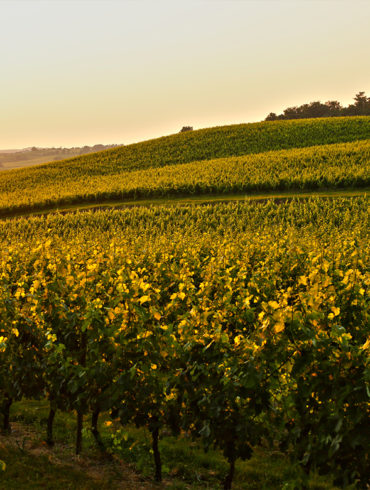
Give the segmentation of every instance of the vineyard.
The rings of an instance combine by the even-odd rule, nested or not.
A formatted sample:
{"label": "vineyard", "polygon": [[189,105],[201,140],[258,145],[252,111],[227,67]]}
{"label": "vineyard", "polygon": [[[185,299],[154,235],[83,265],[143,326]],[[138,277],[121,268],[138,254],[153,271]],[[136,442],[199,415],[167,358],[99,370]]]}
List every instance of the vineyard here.
{"label": "vineyard", "polygon": [[0,215],[54,208],[63,205],[83,203],[99,203],[110,200],[147,198],[179,195],[251,193],[281,190],[312,190],[319,189],[365,187],[369,186],[370,117],[353,117],[307,120],[266,122],[192,131],[59,162],[11,171],[5,171],[0,174]]}
{"label": "vineyard", "polygon": [[131,200],[158,197],[190,196],[206,194],[217,195],[279,191],[300,191],[343,188],[363,188],[370,187],[370,139],[360,142],[329,145],[299,149],[276,151],[241,157],[235,157],[183,164],[97,176],[87,176],[76,181],[67,174],[58,180],[39,179],[28,182],[14,179],[11,173],[0,181],[0,213],[7,214],[17,211],[45,209],[56,206],[77,203],[99,203],[111,200]]}
{"label": "vineyard", "polygon": [[[223,461],[223,469],[213,475],[197,485],[189,465],[183,485],[170,488],[214,488],[222,482],[224,488],[271,488],[293,489],[320,488],[367,488],[370,466],[368,436],[370,382],[369,261],[369,211],[367,193],[370,186],[370,117],[264,122],[191,131],[58,162],[0,173],[0,217],[0,287],[0,423],[7,440],[20,405],[45,407],[45,416],[40,421],[44,439],[51,448],[61,438],[56,428],[63,416],[74,420],[74,452],[79,455],[85,451],[89,435],[103,455],[126,457],[138,450],[140,437],[149,433],[150,470],[157,482],[177,471],[183,454],[179,448],[196,446],[200,460],[212,451]],[[253,487],[240,477],[243,461],[260,461],[266,453],[286,458],[292,470],[275,481],[264,477]],[[117,209],[81,211],[86,206],[96,207],[111,202],[146,205]],[[204,197],[204,205],[176,204],[176,199]],[[76,206],[77,212],[46,214],[64,206]],[[292,193],[288,199],[268,199],[268,193]],[[0,445],[0,485],[6,462]],[[312,483],[320,474],[330,483],[322,487]],[[172,438],[171,459],[164,455],[168,437]],[[44,216],[19,216],[38,212],[43,210]],[[321,197],[306,197],[315,190]],[[225,197],[236,202],[215,202]],[[236,201],[252,195],[256,200]]]}
{"label": "vineyard", "polygon": [[[369,465],[368,439],[370,363],[368,198],[352,198],[292,200],[282,203],[236,203],[201,206],[163,207],[159,206],[14,219],[0,222],[0,390],[3,431],[10,430],[12,404],[19,399],[49,400],[50,409],[45,430],[46,441],[53,444],[53,419],[63,412],[71,412],[77,417],[75,450],[81,453],[87,415],[98,447],[105,448],[97,423],[102,414],[108,414],[114,424],[143,426],[151,433],[155,479],[162,480],[161,434],[165,431],[201,442],[205,449],[216,447],[228,461],[229,469],[224,479],[224,488],[230,488],[238,461],[250,458],[261,444],[276,447],[287,455],[297,467],[296,478],[288,488],[306,488],[312,470],[334,476],[336,486],[366,488]],[[183,174],[177,169],[131,171],[133,176],[159,190],[165,181],[195,190],[189,176],[195,172],[201,189],[209,186],[260,185],[297,179],[300,186],[313,181],[335,184],[345,179],[353,185],[364,185],[368,180],[369,143],[361,142],[311,149],[291,150],[262,155],[208,162],[209,173],[199,164],[182,164]]]}

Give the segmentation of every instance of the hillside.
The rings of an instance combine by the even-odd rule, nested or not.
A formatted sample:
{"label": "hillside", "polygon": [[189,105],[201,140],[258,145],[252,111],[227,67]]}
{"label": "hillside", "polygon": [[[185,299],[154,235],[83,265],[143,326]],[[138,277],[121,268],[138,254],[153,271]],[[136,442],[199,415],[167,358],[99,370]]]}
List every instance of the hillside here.
{"label": "hillside", "polygon": [[[305,119],[305,120],[266,122],[224,126],[181,133],[79,157],[60,162],[55,162],[43,165],[38,168],[45,168],[44,172],[59,172],[62,168],[75,177],[82,175],[101,175],[123,170],[133,170],[181,163],[257,153],[268,151],[360,140],[370,138],[370,117],[345,118]],[[20,175],[29,175],[38,170],[32,169],[19,170]]]}
{"label": "hillside", "polygon": [[36,179],[13,179],[13,174],[8,174],[8,179],[0,180],[0,214],[12,211],[46,209],[50,207],[82,203],[93,203],[120,200],[212,194],[229,194],[280,191],[301,191],[358,187],[362,188],[370,186],[370,139],[358,142],[334,144],[287,150],[267,152],[258,154],[194,162],[140,170],[124,171],[99,176],[95,175],[76,178],[65,173],[62,180],[55,178],[41,169]]}
{"label": "hillside", "polygon": [[370,139],[370,117],[268,122],[211,128],[178,134],[63,161],[30,168],[0,173],[0,210],[5,211],[45,209],[69,203],[90,202],[103,202],[107,200],[212,193],[251,192],[277,190],[304,190],[358,186],[363,187],[368,186],[369,141],[357,142]]}

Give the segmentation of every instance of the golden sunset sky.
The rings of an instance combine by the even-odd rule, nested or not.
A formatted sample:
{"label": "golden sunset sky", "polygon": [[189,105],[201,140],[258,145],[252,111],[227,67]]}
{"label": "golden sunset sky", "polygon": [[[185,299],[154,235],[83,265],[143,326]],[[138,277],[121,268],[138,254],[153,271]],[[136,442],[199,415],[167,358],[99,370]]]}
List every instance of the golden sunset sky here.
{"label": "golden sunset sky", "polygon": [[184,124],[196,128],[263,120],[269,112],[282,112],[286,107],[316,100],[337,100],[348,106],[356,92],[363,90],[370,96],[370,0],[344,0],[147,0],[0,0],[0,149],[29,147],[70,146],[133,142],[178,132]]}

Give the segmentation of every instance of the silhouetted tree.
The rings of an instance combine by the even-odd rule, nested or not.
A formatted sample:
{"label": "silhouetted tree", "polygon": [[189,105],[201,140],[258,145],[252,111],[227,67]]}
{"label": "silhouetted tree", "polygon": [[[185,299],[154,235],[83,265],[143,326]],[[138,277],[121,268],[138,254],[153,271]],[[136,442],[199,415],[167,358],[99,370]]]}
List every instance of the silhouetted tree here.
{"label": "silhouetted tree", "polygon": [[356,109],[356,113],[359,115],[366,115],[370,114],[370,98],[368,98],[365,94],[365,92],[360,92],[354,97],[355,102],[354,106]]}
{"label": "silhouetted tree", "polygon": [[329,112],[331,116],[340,116],[343,109],[343,108],[339,102],[337,101],[328,101],[324,104],[328,107]]}
{"label": "silhouetted tree", "polygon": [[370,115],[370,98],[366,97],[365,92],[359,92],[354,99],[355,102],[347,107],[342,107],[338,101],[328,101],[324,104],[319,101],[315,101],[308,104],[304,104],[300,106],[289,107],[284,110],[282,114],[278,115],[271,113],[267,116],[265,120],[268,121],[286,119],[313,118],[346,116],[363,115]]}
{"label": "silhouetted tree", "polygon": [[271,112],[266,118],[265,120],[268,121],[273,121],[278,119],[278,115],[277,117],[276,113]]}
{"label": "silhouetted tree", "polygon": [[181,132],[192,131],[193,129],[193,127],[191,126],[183,126],[181,130],[180,129],[180,134]]}

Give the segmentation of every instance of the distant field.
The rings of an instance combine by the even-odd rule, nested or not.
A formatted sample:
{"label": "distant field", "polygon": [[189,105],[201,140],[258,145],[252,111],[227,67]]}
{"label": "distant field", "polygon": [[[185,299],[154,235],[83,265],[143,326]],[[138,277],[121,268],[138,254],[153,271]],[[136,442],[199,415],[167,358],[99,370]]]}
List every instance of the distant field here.
{"label": "distant field", "polygon": [[55,162],[89,153],[101,151],[110,148],[120,146],[118,145],[100,145],[69,148],[29,148],[21,150],[0,150],[0,170],[7,170],[28,167],[50,162]]}
{"label": "distant field", "polygon": [[[11,170],[21,168],[25,168],[53,161],[59,161],[67,158],[71,158],[73,155],[69,155],[65,153],[61,155],[58,155],[55,153],[42,156],[35,156],[31,159],[32,155],[29,155],[30,158],[19,159],[17,160],[10,161],[5,158],[4,157],[0,159],[0,170]],[[76,151],[75,155],[79,155]]]}

